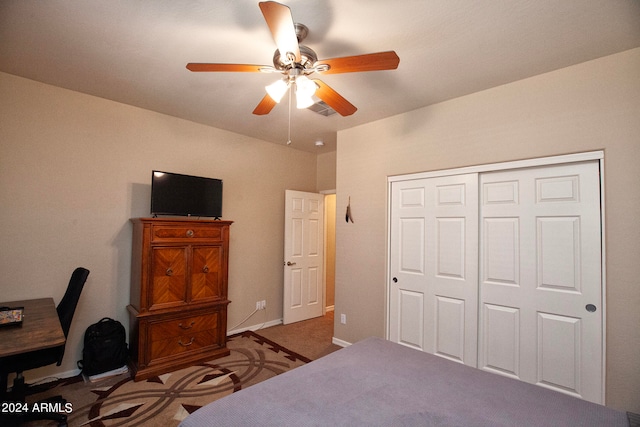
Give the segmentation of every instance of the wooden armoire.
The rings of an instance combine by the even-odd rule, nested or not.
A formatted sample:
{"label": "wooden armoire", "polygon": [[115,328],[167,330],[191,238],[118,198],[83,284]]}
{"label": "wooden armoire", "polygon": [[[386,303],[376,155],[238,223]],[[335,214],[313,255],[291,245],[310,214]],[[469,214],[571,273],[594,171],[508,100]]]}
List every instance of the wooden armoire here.
{"label": "wooden armoire", "polygon": [[130,303],[128,307],[130,318],[130,348],[136,381],[230,354],[226,344],[228,292],[228,273],[229,229],[233,221],[151,218],[133,218],[133,236]]}

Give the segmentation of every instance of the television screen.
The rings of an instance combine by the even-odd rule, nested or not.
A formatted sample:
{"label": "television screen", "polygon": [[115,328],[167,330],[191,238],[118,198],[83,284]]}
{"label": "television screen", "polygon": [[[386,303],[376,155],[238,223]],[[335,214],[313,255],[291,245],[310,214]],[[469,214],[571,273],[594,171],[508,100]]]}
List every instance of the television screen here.
{"label": "television screen", "polygon": [[196,216],[222,218],[222,180],[158,171],[153,170],[152,175],[151,202],[151,215],[158,215]]}

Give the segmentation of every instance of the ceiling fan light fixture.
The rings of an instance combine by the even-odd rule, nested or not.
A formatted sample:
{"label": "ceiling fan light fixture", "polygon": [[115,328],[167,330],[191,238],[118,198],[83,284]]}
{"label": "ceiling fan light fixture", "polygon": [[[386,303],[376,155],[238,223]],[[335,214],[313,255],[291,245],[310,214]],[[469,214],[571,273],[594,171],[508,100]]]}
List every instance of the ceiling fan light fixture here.
{"label": "ceiling fan light fixture", "polygon": [[288,84],[285,80],[281,79],[265,87],[268,94],[276,103],[279,103],[286,92],[288,88]]}
{"label": "ceiling fan light fixture", "polygon": [[316,84],[306,76],[302,75],[295,79],[296,87],[296,91],[305,95],[306,96],[313,96],[317,88]]}
{"label": "ceiling fan light fixture", "polygon": [[314,99],[312,98],[317,88],[316,84],[305,76],[300,76],[295,79],[296,89],[296,103],[298,109],[302,109],[307,108],[314,104]]}
{"label": "ceiling fan light fixture", "polygon": [[298,109],[305,109],[313,105],[315,102],[313,98],[309,96],[301,95],[297,93],[296,94],[296,105]]}

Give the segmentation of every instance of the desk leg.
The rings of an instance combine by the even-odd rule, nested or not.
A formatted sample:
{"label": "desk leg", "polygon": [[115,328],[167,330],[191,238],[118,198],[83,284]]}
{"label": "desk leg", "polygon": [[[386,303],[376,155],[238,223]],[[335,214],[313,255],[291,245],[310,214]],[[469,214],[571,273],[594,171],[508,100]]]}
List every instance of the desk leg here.
{"label": "desk leg", "polygon": [[26,389],[24,376],[20,373],[13,379],[13,385],[11,394],[12,400],[16,401],[25,402]]}
{"label": "desk leg", "polygon": [[9,396],[7,392],[8,382],[8,373],[4,372],[0,372],[0,400],[4,401],[9,400]]}

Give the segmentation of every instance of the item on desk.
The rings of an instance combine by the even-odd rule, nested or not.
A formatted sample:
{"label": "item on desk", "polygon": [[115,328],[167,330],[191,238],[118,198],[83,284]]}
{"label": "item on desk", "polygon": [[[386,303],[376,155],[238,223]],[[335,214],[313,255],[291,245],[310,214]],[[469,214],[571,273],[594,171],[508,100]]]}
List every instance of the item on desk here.
{"label": "item on desk", "polygon": [[8,307],[0,307],[0,326],[4,326],[21,325],[23,320],[23,307],[16,307],[12,308]]}

